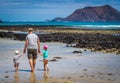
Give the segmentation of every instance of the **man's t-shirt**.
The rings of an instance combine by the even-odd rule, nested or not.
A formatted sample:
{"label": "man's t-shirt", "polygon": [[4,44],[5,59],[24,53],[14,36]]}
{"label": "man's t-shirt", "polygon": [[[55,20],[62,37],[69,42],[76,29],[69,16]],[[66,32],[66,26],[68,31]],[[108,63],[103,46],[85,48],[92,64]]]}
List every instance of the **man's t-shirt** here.
{"label": "man's t-shirt", "polygon": [[28,49],[37,49],[38,47],[37,48],[37,43],[39,39],[37,35],[33,33],[32,34],[28,34],[26,38],[27,41],[28,39]]}

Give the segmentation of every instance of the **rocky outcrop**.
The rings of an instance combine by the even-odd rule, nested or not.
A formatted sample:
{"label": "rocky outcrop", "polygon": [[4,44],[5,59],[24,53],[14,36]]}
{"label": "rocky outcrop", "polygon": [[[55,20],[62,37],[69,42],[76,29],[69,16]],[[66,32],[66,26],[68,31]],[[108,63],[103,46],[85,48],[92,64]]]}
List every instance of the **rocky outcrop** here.
{"label": "rocky outcrop", "polygon": [[0,31],[0,38],[15,38],[13,36],[13,32],[5,32],[7,31],[3,32],[5,31]]}
{"label": "rocky outcrop", "polygon": [[92,22],[99,21],[103,22],[110,21],[120,21],[120,12],[117,10],[108,5],[104,5],[104,6],[88,7],[86,7],[82,9],[78,9],[76,10],[70,15],[65,18],[59,18],[61,19],[56,18],[58,19],[54,19],[51,21],[78,21],[76,22],[81,21],[87,21]]}
{"label": "rocky outcrop", "polygon": [[[114,34],[114,33],[109,34],[95,33],[89,34],[91,33],[71,33],[67,32],[65,33],[61,32],[53,33],[39,33],[41,32],[37,33],[39,37],[41,42],[59,42],[66,43],[67,48],[68,47],[72,47],[83,48],[91,49],[91,51],[103,51],[103,50],[107,52],[114,52],[118,54],[120,54],[120,34],[119,32]],[[21,40],[21,41],[25,40],[25,38],[27,34],[28,33],[20,32],[17,31],[27,31],[28,29],[28,27],[33,27],[35,31],[39,30],[37,31],[41,30],[44,31],[46,28],[47,30],[51,28],[55,30],[57,29],[57,30],[61,29],[65,30],[69,28],[64,29],[66,28],[56,28],[54,25],[53,27],[47,26],[45,27],[41,26],[33,26],[35,27],[31,26],[0,26],[0,28],[3,30],[0,30],[0,38],[11,38],[17,40]],[[69,29],[70,31],[70,28]]]}
{"label": "rocky outcrop", "polygon": [[[115,53],[120,54],[120,36],[109,35],[97,34],[74,34],[70,33],[72,34],[64,33],[53,33],[49,34],[38,34],[39,37],[41,42],[60,42],[68,44],[77,44],[72,47],[76,47],[83,48],[91,49],[91,51],[101,51],[105,50],[107,52],[117,52]],[[14,38],[16,41],[16,39],[19,40],[25,40],[25,38],[27,34],[10,32],[0,32],[0,37],[9,38]]]}

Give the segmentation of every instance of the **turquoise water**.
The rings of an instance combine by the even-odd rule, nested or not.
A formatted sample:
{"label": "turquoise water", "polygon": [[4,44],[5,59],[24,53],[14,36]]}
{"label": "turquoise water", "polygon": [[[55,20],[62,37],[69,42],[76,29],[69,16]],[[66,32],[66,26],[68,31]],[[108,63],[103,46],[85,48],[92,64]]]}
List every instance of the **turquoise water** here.
{"label": "turquoise water", "polygon": [[51,26],[68,26],[70,28],[75,28],[90,29],[120,29],[120,22],[7,22],[3,23],[0,23],[0,26],[13,25],[33,25],[40,26],[38,25],[46,26],[50,25]]}

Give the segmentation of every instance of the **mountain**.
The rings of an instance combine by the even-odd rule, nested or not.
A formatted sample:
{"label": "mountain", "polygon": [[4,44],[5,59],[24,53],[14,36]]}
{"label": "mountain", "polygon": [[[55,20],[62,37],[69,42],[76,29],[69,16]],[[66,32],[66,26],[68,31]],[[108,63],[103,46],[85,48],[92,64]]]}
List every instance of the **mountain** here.
{"label": "mountain", "polygon": [[76,22],[83,21],[87,21],[91,22],[98,21],[104,22],[111,21],[120,21],[120,12],[112,7],[108,5],[103,5],[105,6],[100,6],[90,7],[86,7],[82,9],[78,9],[76,10],[71,14],[65,18],[61,18],[59,17],[52,20],[53,21],[78,21]]}

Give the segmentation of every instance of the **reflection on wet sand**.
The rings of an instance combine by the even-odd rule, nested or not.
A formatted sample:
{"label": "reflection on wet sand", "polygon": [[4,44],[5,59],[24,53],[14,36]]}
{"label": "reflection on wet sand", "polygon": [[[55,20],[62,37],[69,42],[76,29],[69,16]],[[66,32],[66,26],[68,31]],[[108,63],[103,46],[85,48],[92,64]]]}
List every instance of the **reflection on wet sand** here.
{"label": "reflection on wet sand", "polygon": [[43,75],[44,79],[48,78],[48,75],[49,71],[44,71],[44,77]]}
{"label": "reflection on wet sand", "polygon": [[44,71],[43,78],[43,83],[49,83],[48,76],[48,72],[50,71]]}
{"label": "reflection on wet sand", "polygon": [[34,72],[31,72],[30,79],[30,83],[36,83],[37,81],[36,80],[36,76]]}
{"label": "reflection on wet sand", "polygon": [[35,73],[36,72],[32,72],[30,76],[30,83],[40,83],[38,82],[43,83],[49,83],[48,76],[49,71],[44,71],[43,74],[43,78],[37,79]]}
{"label": "reflection on wet sand", "polygon": [[19,76],[18,77],[18,72],[15,72],[14,77],[14,83],[20,83]]}

